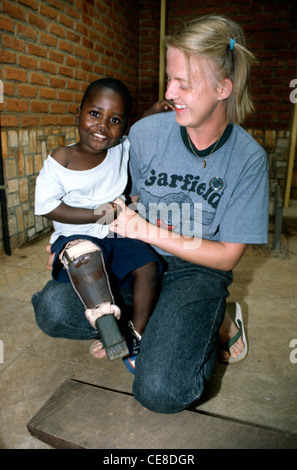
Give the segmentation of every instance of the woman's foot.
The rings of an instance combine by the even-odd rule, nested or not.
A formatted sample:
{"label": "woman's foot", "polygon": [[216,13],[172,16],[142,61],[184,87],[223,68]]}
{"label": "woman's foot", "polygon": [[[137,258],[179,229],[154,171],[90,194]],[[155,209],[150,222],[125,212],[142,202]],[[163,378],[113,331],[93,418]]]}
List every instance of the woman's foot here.
{"label": "woman's foot", "polygon": [[[220,355],[219,357],[221,361],[226,362],[231,358],[236,360],[243,352],[245,348],[245,343],[244,345],[243,339],[241,335],[237,338],[239,330],[238,328],[226,310],[225,316],[222,325],[221,324],[219,335],[221,348],[220,349]],[[228,345],[229,341],[233,339],[235,340],[232,345]]]}

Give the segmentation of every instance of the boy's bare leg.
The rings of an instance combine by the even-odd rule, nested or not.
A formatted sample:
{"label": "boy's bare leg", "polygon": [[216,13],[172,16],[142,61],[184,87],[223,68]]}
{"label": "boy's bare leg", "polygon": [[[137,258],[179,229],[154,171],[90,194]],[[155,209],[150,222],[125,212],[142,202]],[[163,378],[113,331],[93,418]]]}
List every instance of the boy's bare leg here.
{"label": "boy's bare leg", "polygon": [[151,262],[131,272],[134,278],[133,307],[132,321],[136,331],[141,335],[143,334],[145,327],[154,308],[155,307],[158,295],[158,266],[156,262]]}

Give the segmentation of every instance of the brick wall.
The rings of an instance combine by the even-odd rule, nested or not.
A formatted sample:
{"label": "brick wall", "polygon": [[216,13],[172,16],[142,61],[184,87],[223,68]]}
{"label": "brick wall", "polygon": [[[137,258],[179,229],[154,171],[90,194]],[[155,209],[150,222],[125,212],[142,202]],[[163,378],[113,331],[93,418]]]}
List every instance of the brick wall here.
{"label": "brick wall", "polygon": [[[297,75],[296,67],[297,33],[297,14],[296,5],[294,1],[264,0],[260,2],[232,0],[201,0],[197,3],[190,0],[167,0],[167,34],[173,33],[185,22],[196,16],[207,14],[222,14],[228,16],[241,24],[245,30],[248,46],[254,53],[259,63],[252,68],[251,90],[256,109],[255,113],[247,118],[244,125],[254,137],[267,150],[270,166],[271,188],[276,183],[280,184],[283,191],[286,182],[287,154],[292,104],[289,99],[292,89],[289,84]],[[140,69],[139,82],[140,86],[139,109],[145,109],[151,103],[158,99],[158,88],[159,32],[160,10],[158,0],[142,0],[140,16]],[[297,162],[293,177],[292,197],[297,198]]]}
{"label": "brick wall", "polygon": [[[111,76],[123,80],[129,87],[135,102],[132,113],[132,121],[137,114],[138,74],[138,0],[132,0],[47,0],[2,0],[0,4],[0,59],[1,63],[0,78],[4,93],[4,100],[0,100],[1,135],[10,242],[11,250],[51,228],[51,224],[44,218],[34,216],[34,189],[36,177],[48,153],[57,146],[75,142],[74,112],[81,100],[85,88],[91,81],[104,76]],[[0,223],[0,253],[2,249],[2,228]]]}
{"label": "brick wall", "polygon": [[88,83],[102,76],[113,76],[124,80],[131,90],[132,94],[136,98],[138,82],[136,73],[138,62],[138,9],[136,0],[113,1],[79,0],[66,1],[54,0],[45,1],[39,0],[18,0],[14,2],[3,0],[0,19],[1,39],[0,59],[2,64],[0,77],[4,84],[5,103],[1,111],[1,128],[8,127],[18,128],[57,125],[74,125],[73,116],[76,108]]}
{"label": "brick wall", "polygon": [[[297,23],[297,11],[295,2],[291,1],[269,0],[262,0],[261,2],[232,0],[203,0],[196,2],[189,0],[167,0],[167,34],[172,33],[193,17],[205,14],[223,14],[240,23],[245,30],[248,46],[254,53],[258,60],[258,64],[253,67],[251,84],[253,98],[256,105],[256,112],[246,120],[247,127],[259,129],[287,129],[291,114],[291,105],[289,98],[291,90],[290,81],[296,77]],[[159,70],[156,66],[159,56],[159,33],[160,9],[158,0],[142,0],[140,16],[140,58],[140,83],[146,84],[143,88],[143,94],[140,94],[140,107],[143,108],[148,103],[154,102],[158,96],[158,74]]]}

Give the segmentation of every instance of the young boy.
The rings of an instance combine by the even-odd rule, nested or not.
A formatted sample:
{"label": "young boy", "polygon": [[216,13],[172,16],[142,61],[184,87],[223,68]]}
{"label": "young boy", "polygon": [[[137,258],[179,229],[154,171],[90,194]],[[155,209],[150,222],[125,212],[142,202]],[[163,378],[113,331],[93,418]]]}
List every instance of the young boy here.
{"label": "young boy", "polygon": [[[157,294],[158,276],[162,268],[158,255],[146,244],[123,238],[116,238],[109,231],[108,225],[117,217],[117,206],[111,202],[124,193],[128,179],[129,142],[126,138],[122,138],[126,128],[132,101],[128,88],[119,80],[108,78],[95,81],[89,85],[83,97],[81,105],[77,112],[78,128],[80,140],[77,144],[58,148],[49,155],[36,181],[35,206],[35,214],[44,216],[54,221],[54,232],[50,238],[51,252],[55,254],[52,271],[53,278],[60,282],[69,282],[68,274],[63,269],[63,251],[69,242],[76,240],[90,241],[99,247],[102,252],[106,268],[116,279],[120,287],[131,274],[134,279],[132,320],[129,324],[126,337],[130,356],[124,359],[126,367],[133,373],[135,366],[135,358],[139,351],[139,343],[149,317],[155,305]],[[97,342],[93,351],[95,357],[102,357],[101,345]],[[83,302],[84,296],[84,288],[75,284],[74,288]],[[91,321],[86,311],[86,316]]]}

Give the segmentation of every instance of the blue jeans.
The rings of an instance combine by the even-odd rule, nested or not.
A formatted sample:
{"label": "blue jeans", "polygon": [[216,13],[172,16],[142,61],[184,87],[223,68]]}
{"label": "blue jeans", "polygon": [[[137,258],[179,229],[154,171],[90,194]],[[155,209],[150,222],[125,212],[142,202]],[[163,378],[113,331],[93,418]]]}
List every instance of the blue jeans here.
{"label": "blue jeans", "polygon": [[[216,361],[219,329],[225,315],[225,299],[229,295],[227,287],[232,283],[232,273],[213,270],[189,263],[169,255],[166,259],[169,267],[163,276],[161,294],[154,312],[147,325],[141,341],[141,350],[136,360],[135,378],[133,386],[134,397],[144,406],[153,411],[163,413],[174,413],[183,410],[201,397],[206,381],[210,378]],[[61,284],[50,280],[43,290],[32,298],[37,323],[44,332],[51,336],[78,339],[87,339],[96,338],[97,334],[86,320],[83,307],[69,284]]]}

